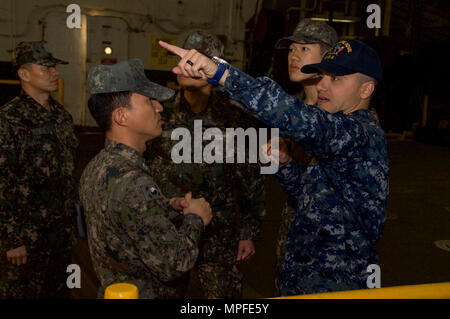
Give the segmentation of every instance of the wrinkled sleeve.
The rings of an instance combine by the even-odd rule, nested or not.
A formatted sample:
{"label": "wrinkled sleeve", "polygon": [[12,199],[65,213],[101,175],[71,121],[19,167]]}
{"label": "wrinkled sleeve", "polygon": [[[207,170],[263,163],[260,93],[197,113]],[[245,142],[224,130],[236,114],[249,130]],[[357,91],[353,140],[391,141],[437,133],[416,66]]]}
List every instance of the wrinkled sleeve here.
{"label": "wrinkled sleeve", "polygon": [[[121,229],[123,229],[132,240],[143,263],[149,268],[152,273],[163,281],[170,281],[180,276],[191,269],[195,264],[198,254],[198,245],[203,229],[203,220],[198,216],[190,213],[185,216],[181,226],[177,229],[169,217],[168,211],[170,210],[167,199],[161,195],[159,189],[149,176],[140,176],[123,179],[120,188],[120,192],[124,196],[114,196],[116,190],[112,189],[113,202],[113,219]],[[156,188],[159,195],[154,196],[148,191]]]}
{"label": "wrinkled sleeve", "polygon": [[293,158],[290,162],[280,167],[278,171],[275,175],[285,193],[293,198],[298,199],[301,193],[301,177],[304,171],[304,170]]}
{"label": "wrinkled sleeve", "polygon": [[231,98],[243,103],[246,110],[267,125],[280,129],[280,134],[291,138],[311,152],[318,153],[327,153],[339,155],[347,154],[360,145],[367,144],[368,136],[361,124],[348,118],[341,112],[331,114],[315,106],[307,105],[302,101],[293,96],[288,95],[279,84],[266,77],[254,78],[233,67],[230,67],[228,76],[221,90],[229,92]]}
{"label": "wrinkled sleeve", "polygon": [[25,224],[30,224],[27,220],[27,215],[23,217],[19,205],[23,200],[26,189],[21,186],[20,178],[17,173],[19,168],[19,161],[16,149],[16,145],[9,123],[0,117],[0,170],[1,174],[0,185],[0,256],[3,256],[7,251],[24,245],[28,247],[29,239],[23,230]]}

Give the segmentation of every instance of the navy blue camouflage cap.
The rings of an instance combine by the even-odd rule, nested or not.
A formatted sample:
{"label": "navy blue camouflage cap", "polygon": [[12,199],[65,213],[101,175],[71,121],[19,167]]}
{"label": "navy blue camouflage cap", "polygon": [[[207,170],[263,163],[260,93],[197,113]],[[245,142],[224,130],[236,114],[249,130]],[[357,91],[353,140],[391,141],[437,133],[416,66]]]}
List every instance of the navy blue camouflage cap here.
{"label": "navy blue camouflage cap", "polygon": [[337,36],[337,32],[330,26],[326,23],[322,21],[317,21],[309,19],[302,19],[295,28],[292,36],[285,37],[278,40],[275,46],[278,49],[289,48],[290,44],[293,42],[305,44],[311,44],[322,43],[327,45],[332,48],[338,40]]}
{"label": "navy blue camouflage cap", "polygon": [[175,93],[173,90],[150,81],[145,75],[143,65],[140,59],[135,58],[112,65],[97,65],[89,69],[87,82],[90,89],[91,94],[120,92],[124,91],[128,91],[140,94],[163,102],[172,98]]}
{"label": "navy blue camouflage cap", "polygon": [[13,66],[18,67],[27,63],[32,63],[47,66],[54,66],[58,64],[68,64],[68,62],[55,58],[51,53],[48,44],[44,41],[25,41],[19,43],[14,50],[14,59]]}
{"label": "navy blue camouflage cap", "polygon": [[320,63],[306,65],[302,67],[301,72],[306,73],[316,73],[320,71],[336,75],[346,75],[356,73],[361,73],[371,77],[381,82],[382,77],[382,67],[380,58],[375,50],[363,42],[358,40],[344,40],[337,43],[324,57]]}
{"label": "navy blue camouflage cap", "polygon": [[219,57],[223,57],[224,51],[224,45],[220,39],[216,36],[208,32],[201,30],[197,30],[188,34],[182,46],[183,48],[188,50],[190,49],[194,49],[210,57],[216,56]]}

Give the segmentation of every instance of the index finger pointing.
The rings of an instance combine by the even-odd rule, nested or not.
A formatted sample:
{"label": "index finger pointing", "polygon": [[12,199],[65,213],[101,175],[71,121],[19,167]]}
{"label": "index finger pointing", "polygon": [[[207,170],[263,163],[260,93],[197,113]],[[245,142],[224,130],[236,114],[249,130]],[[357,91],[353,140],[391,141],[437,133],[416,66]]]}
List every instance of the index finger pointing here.
{"label": "index finger pointing", "polygon": [[182,57],[189,51],[174,45],[172,45],[163,41],[158,41],[159,45],[164,48],[170,52],[175,54],[182,58]]}

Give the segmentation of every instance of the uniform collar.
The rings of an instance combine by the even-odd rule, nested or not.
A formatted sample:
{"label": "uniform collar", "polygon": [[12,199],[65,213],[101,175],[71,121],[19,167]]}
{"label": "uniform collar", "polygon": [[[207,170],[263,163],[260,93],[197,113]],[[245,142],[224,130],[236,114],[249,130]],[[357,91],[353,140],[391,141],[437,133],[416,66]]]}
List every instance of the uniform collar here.
{"label": "uniform collar", "polygon": [[148,168],[145,163],[143,156],[143,155],[133,148],[122,143],[107,139],[105,139],[105,150],[109,152],[115,153],[125,158],[134,165],[143,169],[148,170]]}
{"label": "uniform collar", "polygon": [[196,116],[200,116],[209,112],[211,108],[215,103],[216,97],[217,99],[217,95],[214,89],[213,88],[209,97],[208,102],[205,108],[199,113],[194,113],[191,111],[189,103],[187,101],[184,96],[184,90],[180,90],[179,93],[177,100],[180,106],[180,109],[184,112],[189,113]]}
{"label": "uniform collar", "polygon": [[17,103],[17,107],[21,109],[20,113],[29,121],[37,125],[48,122],[55,121],[59,124],[64,118],[60,116],[62,108],[60,108],[57,102],[49,95],[49,103],[51,107],[50,112],[46,109],[29,95],[26,92],[22,91],[18,97],[21,103]]}
{"label": "uniform collar", "polygon": [[[46,109],[38,102],[25,92],[22,89],[19,95],[19,98],[24,101],[34,109],[37,111],[42,112],[50,112]],[[49,95],[49,99],[48,99],[51,109],[50,113],[56,110],[57,108],[58,103],[53,99],[51,95]]]}
{"label": "uniform collar", "polygon": [[348,114],[347,116],[354,117],[361,119],[369,119],[370,117],[370,113],[369,109],[362,109],[355,111]]}

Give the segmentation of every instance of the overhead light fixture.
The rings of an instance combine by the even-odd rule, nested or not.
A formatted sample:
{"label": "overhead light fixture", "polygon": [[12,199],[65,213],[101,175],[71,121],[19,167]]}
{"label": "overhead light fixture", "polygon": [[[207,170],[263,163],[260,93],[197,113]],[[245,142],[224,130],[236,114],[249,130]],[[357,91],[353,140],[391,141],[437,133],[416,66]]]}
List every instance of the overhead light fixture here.
{"label": "overhead light fixture", "polygon": [[108,46],[104,48],[104,51],[106,55],[111,55],[112,53],[112,48],[109,46]]}

